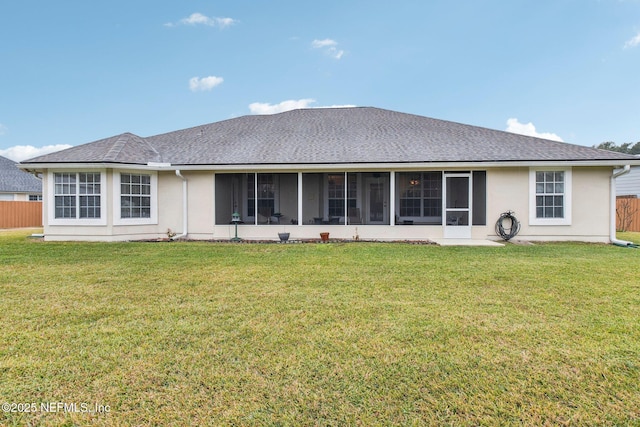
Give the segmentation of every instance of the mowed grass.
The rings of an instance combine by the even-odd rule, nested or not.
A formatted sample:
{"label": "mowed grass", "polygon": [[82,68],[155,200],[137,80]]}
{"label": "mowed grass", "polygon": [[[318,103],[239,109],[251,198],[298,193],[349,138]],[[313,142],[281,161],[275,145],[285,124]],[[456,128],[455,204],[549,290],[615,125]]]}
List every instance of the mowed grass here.
{"label": "mowed grass", "polygon": [[[26,232],[0,233],[0,399],[5,402],[38,404],[36,413],[2,412],[0,425],[194,425],[286,425],[640,425],[640,250],[605,245],[571,244],[508,245],[502,248],[443,247],[390,243],[270,244],[180,243],[46,243],[26,238]],[[43,401],[108,406],[109,412],[40,411]]]}

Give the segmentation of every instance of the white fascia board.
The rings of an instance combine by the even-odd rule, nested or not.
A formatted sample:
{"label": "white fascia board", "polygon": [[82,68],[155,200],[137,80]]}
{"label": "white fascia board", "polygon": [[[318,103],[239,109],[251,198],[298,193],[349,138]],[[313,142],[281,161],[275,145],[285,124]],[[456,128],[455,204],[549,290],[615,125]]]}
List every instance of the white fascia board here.
{"label": "white fascia board", "polygon": [[31,171],[34,170],[41,171],[45,169],[66,170],[91,169],[112,169],[135,170],[145,170],[156,171],[177,169],[170,164],[166,163],[157,164],[149,163],[145,165],[141,164],[102,163],[46,163],[30,164],[19,164],[18,167],[22,169]]}
{"label": "white fascia board", "polygon": [[172,170],[207,170],[223,172],[260,171],[273,171],[284,172],[349,170],[358,171],[403,170],[410,171],[430,169],[464,170],[475,169],[514,167],[621,167],[628,165],[635,165],[640,166],[640,159],[618,159],[616,160],[542,161],[498,161],[476,162],[423,162],[401,163],[397,162],[383,163],[347,163],[305,164],[245,164],[223,165],[208,164],[198,165],[189,165],[151,162],[145,165],[139,164],[104,163],[61,163],[17,164],[20,169],[30,171],[40,171],[46,169],[69,170],[102,168],[161,171]]}
{"label": "white fascia board", "polygon": [[337,171],[352,170],[356,171],[405,170],[409,171],[414,170],[436,169],[459,170],[513,167],[576,167],[580,166],[593,167],[622,167],[628,164],[635,165],[640,165],[640,160],[604,161],[591,160],[589,161],[534,161],[482,162],[426,162],[404,163],[345,163],[311,164],[254,164],[232,165],[172,165],[172,169],[189,170],[210,170],[222,172],[263,171],[295,172],[306,171]]}

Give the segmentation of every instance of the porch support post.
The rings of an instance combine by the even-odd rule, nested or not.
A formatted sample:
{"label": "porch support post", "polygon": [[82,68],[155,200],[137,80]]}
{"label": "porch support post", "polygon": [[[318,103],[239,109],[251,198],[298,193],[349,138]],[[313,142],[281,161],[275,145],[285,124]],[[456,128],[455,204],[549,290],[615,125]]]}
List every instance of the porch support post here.
{"label": "porch support post", "polygon": [[346,170],[344,173],[344,225],[347,226],[348,224],[348,220],[347,222],[348,214],[348,173]]}
{"label": "porch support post", "polygon": [[396,201],[395,192],[396,188],[395,183],[395,171],[390,171],[390,184],[389,182],[390,190],[389,210],[390,222],[390,226],[395,226],[395,199]]}
{"label": "porch support post", "polygon": [[254,225],[258,225],[258,174],[256,171],[254,174]]}
{"label": "porch support post", "polygon": [[303,176],[302,172],[298,172],[298,205],[297,209],[298,213],[297,215],[298,217],[298,226],[301,226],[303,223]]}
{"label": "porch support post", "polygon": [[216,174],[214,171],[213,176],[213,194],[212,201],[213,201],[212,205],[213,211],[212,209],[213,215],[213,228],[215,231],[216,219]]}

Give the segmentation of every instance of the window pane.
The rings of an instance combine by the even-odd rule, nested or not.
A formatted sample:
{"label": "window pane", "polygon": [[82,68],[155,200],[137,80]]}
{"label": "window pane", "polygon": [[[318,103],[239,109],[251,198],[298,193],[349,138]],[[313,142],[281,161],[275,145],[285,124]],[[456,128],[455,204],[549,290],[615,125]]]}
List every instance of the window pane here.
{"label": "window pane", "polygon": [[548,172],[536,172],[536,216],[540,218],[563,218],[564,212],[564,171],[550,171]]}
{"label": "window pane", "polygon": [[[150,207],[151,203],[150,198],[151,191],[150,186],[150,175],[142,174],[121,174],[121,218],[150,218]],[[144,206],[146,208],[140,208]]]}
{"label": "window pane", "polygon": [[76,207],[75,196],[55,196],[55,218],[76,218]]}
{"label": "window pane", "polygon": [[553,206],[563,206],[563,196],[554,196]]}

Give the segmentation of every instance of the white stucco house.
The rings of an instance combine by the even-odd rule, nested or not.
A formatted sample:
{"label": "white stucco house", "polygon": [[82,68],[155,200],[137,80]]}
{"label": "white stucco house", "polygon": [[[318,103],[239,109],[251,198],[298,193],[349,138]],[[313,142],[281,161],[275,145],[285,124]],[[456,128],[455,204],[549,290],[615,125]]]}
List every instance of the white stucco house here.
{"label": "white stucco house", "polygon": [[609,242],[615,235],[615,182],[613,170],[640,164],[640,159],[633,156],[376,108],[362,107],[296,110],[272,115],[246,116],[144,138],[126,133],[24,161],[19,167],[44,176],[44,234],[46,240],[87,240],[118,241],[167,237],[168,230],[188,239],[225,239],[233,237],[232,213],[237,212],[242,221],[238,226],[239,238],[278,240],[277,232],[290,232],[291,239],[318,238],[320,232],[330,232],[332,238],[393,240],[416,239],[496,239],[495,223],[502,211],[513,210],[522,225],[518,238],[532,240]]}

